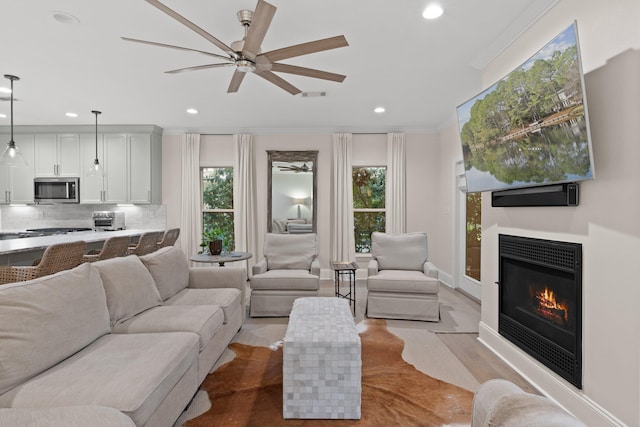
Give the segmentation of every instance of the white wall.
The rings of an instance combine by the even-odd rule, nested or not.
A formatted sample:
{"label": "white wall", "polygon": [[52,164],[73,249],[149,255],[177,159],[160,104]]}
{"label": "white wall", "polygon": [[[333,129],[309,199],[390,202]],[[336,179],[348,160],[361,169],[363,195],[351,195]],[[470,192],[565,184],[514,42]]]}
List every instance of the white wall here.
{"label": "white wall", "polygon": [[[483,194],[482,291],[482,318],[480,338],[551,397],[591,426],[610,425],[640,425],[640,335],[637,329],[640,324],[640,311],[637,307],[640,296],[640,288],[637,284],[637,266],[640,253],[640,200],[638,196],[640,147],[638,143],[640,108],[640,32],[636,29],[640,16],[640,1],[629,0],[601,3],[579,0],[563,0],[485,68],[482,83],[486,88],[508,73],[575,20],[577,20],[585,77],[593,143],[596,179],[580,184],[580,207],[512,208],[490,208],[489,193]],[[583,243],[583,390],[578,390],[512,345],[498,334],[498,292],[495,283],[498,279],[497,240],[500,233]],[[446,144],[457,145],[459,140],[448,132]]]}
{"label": "white wall", "polygon": [[[318,186],[317,221],[321,268],[329,270],[330,252],[331,156],[332,134],[270,134],[265,135],[254,135],[256,164],[258,217],[259,246],[262,247],[262,238],[267,229],[267,150],[318,150]],[[438,232],[438,209],[437,194],[440,183],[438,135],[410,134],[406,136],[407,146],[407,231],[424,231],[429,233],[431,257],[438,258],[440,245],[447,246],[450,239]],[[181,135],[168,135],[163,137],[163,201],[166,205],[167,227],[180,227],[180,203]],[[386,165],[386,134],[355,134],[353,138],[353,163],[357,166]],[[232,166],[234,157],[233,139],[232,135],[201,135],[200,166]],[[450,262],[446,257],[439,257],[444,262]]]}

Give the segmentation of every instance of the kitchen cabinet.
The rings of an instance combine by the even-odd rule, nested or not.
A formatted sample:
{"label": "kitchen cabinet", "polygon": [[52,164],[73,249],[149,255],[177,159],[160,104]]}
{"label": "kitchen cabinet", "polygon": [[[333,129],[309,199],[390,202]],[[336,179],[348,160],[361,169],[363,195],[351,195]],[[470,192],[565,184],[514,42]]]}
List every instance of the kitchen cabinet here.
{"label": "kitchen cabinet", "polygon": [[[19,167],[14,167],[0,166],[0,204],[34,204],[34,134],[22,134],[13,136],[18,148],[22,153],[27,162],[27,166]],[[0,137],[2,141],[9,141],[11,135],[3,133]]]}
{"label": "kitchen cabinet", "polygon": [[[111,133],[99,133],[98,138],[98,158],[106,173],[101,177],[87,176],[85,172],[80,185],[81,202],[86,204],[107,203],[157,204],[161,203],[161,135],[155,126],[151,132]],[[81,135],[81,161],[83,166],[86,171],[95,159],[95,134],[91,135]]]}
{"label": "kitchen cabinet", "polygon": [[80,177],[80,161],[79,138],[79,134],[35,134],[35,176],[40,177],[50,177],[54,176],[67,177]]}

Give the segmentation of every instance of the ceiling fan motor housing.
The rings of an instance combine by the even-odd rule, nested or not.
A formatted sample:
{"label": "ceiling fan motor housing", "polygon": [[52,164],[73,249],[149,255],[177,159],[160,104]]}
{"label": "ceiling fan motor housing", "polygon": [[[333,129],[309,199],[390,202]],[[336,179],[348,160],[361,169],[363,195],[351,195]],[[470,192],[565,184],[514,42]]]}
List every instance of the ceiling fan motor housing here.
{"label": "ceiling fan motor housing", "polygon": [[238,19],[242,25],[246,26],[250,26],[253,19],[254,12],[253,11],[244,9],[237,12],[237,15]]}

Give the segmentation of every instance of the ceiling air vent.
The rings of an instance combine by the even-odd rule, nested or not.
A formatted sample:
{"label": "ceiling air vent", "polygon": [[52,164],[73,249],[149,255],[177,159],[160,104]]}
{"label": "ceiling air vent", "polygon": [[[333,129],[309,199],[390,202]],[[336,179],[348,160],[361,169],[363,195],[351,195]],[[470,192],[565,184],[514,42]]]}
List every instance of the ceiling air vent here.
{"label": "ceiling air vent", "polygon": [[309,91],[305,92],[302,92],[301,95],[303,97],[323,97],[327,96],[327,92],[325,91]]}

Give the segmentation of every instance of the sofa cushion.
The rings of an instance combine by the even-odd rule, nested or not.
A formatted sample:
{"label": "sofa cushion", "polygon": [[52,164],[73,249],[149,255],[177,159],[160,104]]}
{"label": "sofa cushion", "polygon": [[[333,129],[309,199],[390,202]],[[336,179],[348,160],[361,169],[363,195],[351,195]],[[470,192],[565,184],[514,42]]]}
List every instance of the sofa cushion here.
{"label": "sofa cushion", "polygon": [[94,427],[135,427],[134,422],[127,416],[116,409],[98,406],[64,406],[66,407],[44,408],[0,408],[0,426],[7,427],[11,426],[30,427],[85,427],[89,426]]}
{"label": "sofa cushion", "polygon": [[163,301],[173,296],[189,285],[189,265],[186,257],[183,251],[179,248],[174,246],[170,246],[141,257],[140,258],[151,274],[154,280]]}
{"label": "sofa cushion", "polygon": [[310,270],[312,261],[317,257],[317,243],[315,233],[295,234],[276,234],[270,233],[265,236],[263,252],[267,262],[267,266],[268,270],[284,269],[297,269]]}
{"label": "sofa cushion", "polygon": [[439,280],[425,275],[421,271],[403,270],[382,270],[376,275],[367,278],[367,290],[377,292],[400,292],[430,294],[438,294],[440,285]]}
{"label": "sofa cushion", "polygon": [[418,270],[422,271],[424,264],[427,260],[427,237],[425,233],[390,234],[377,232],[372,232],[372,255],[378,262],[380,270],[388,269],[401,270]]}
{"label": "sofa cushion", "polygon": [[112,333],[147,333],[170,332],[190,332],[198,334],[200,338],[200,351],[204,348],[223,325],[224,317],[223,310],[217,305],[177,306],[158,306],[143,312],[113,328]]}
{"label": "sofa cushion", "polygon": [[311,274],[308,270],[271,270],[261,274],[254,274],[251,279],[250,285],[252,290],[319,290],[319,277]]}
{"label": "sofa cushion", "polygon": [[[100,338],[82,350],[51,369],[0,396],[0,407],[50,407],[84,405],[96,405],[114,408],[126,414],[139,426],[144,424],[185,374],[197,364],[198,350],[198,338],[196,334],[181,332],[142,334],[109,334]],[[193,393],[198,389],[194,376],[193,383]]]}
{"label": "sofa cushion", "polygon": [[97,270],[90,264],[83,264],[73,269],[25,282],[21,282],[0,286],[0,394],[46,370],[77,352],[110,331],[109,318],[102,282]]}
{"label": "sofa cushion", "polygon": [[230,288],[202,289],[197,289],[187,288],[177,294],[172,298],[166,301],[165,305],[174,306],[184,305],[188,306],[199,305],[210,305],[219,306],[222,310],[224,314],[224,324],[228,323],[234,313],[242,304],[242,293],[237,289]]}
{"label": "sofa cushion", "polygon": [[113,258],[92,263],[100,273],[105,291],[107,303],[110,315],[111,327],[115,326],[143,311],[162,304],[162,299],[151,275],[147,269],[137,256],[132,256]]}

